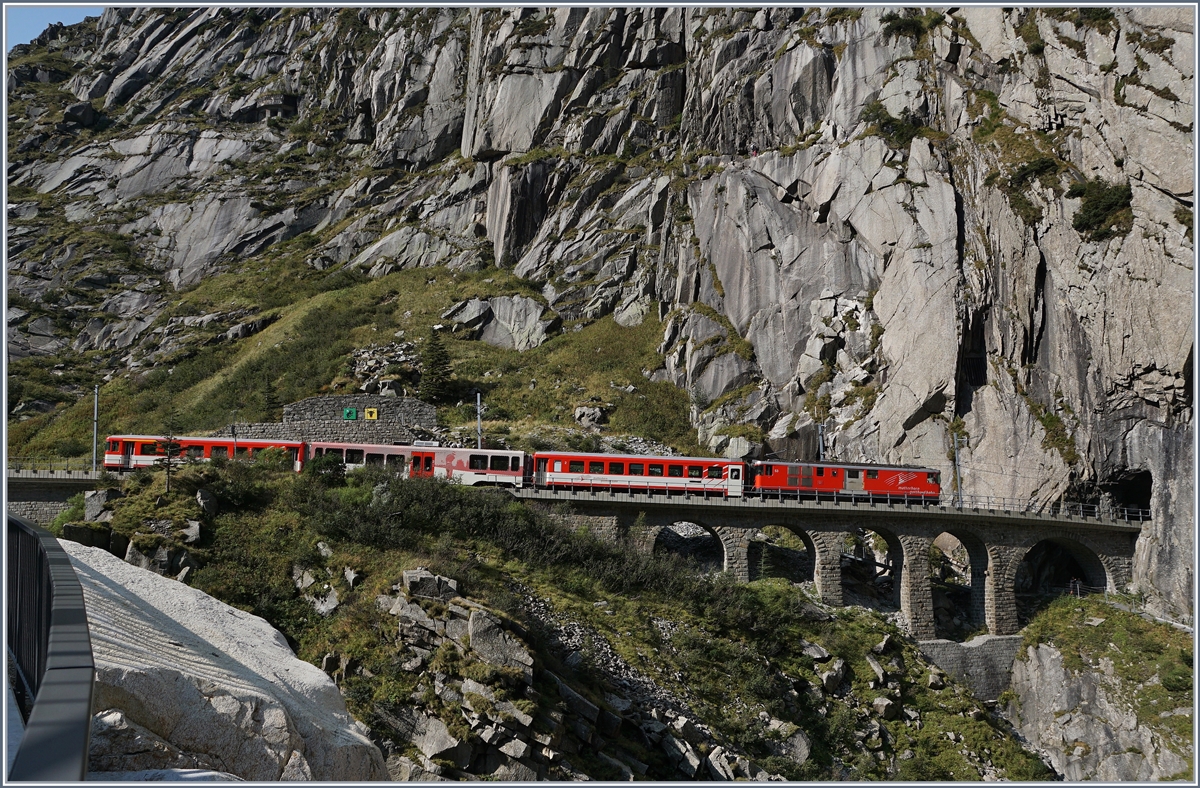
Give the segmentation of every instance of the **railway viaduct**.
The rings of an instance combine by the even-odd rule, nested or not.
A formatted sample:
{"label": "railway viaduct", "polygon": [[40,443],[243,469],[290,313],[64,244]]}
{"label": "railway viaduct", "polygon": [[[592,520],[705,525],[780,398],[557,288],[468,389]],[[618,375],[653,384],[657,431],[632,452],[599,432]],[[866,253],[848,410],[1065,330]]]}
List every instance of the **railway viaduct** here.
{"label": "railway viaduct", "polygon": [[1124,591],[1131,581],[1134,551],[1141,524],[1094,517],[919,505],[742,499],[712,500],[681,497],[650,497],[619,492],[566,492],[526,489],[514,493],[522,499],[539,502],[574,526],[584,526],[606,538],[626,538],[651,551],[660,531],[677,522],[696,523],[718,538],[724,550],[724,569],[743,581],[753,580],[752,535],[760,528],[778,525],[796,534],[804,543],[813,562],[815,586],[822,600],[831,605],[843,605],[841,562],[845,538],[860,529],[872,530],[886,541],[893,574],[893,603],[905,615],[912,637],[922,641],[936,638],[929,561],[930,546],[942,532],[955,536],[969,553],[971,576],[971,620],[983,622],[991,635],[1012,635],[1019,631],[1015,593],[1016,569],[1028,552],[1040,543],[1049,542],[1069,552],[1083,571],[1082,583],[1114,592]]}

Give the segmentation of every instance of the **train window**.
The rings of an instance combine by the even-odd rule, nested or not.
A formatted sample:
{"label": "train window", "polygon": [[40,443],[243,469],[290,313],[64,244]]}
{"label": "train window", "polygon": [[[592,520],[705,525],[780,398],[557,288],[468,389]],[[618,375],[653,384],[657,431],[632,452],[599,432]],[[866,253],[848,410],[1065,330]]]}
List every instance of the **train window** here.
{"label": "train window", "polygon": [[616,475],[623,475],[625,471],[624,470],[625,467],[623,462],[611,462],[609,465],[609,473]]}
{"label": "train window", "polygon": [[558,473],[562,471],[562,463],[559,459],[554,462],[554,472]]}
{"label": "train window", "polygon": [[643,463],[630,463],[629,468],[629,475],[640,476],[645,475],[645,467]]}
{"label": "train window", "polygon": [[[847,474],[848,478],[859,478],[860,472],[856,469],[848,469]],[[836,476],[836,470],[835,473]]]}
{"label": "train window", "polygon": [[347,449],[345,456],[346,462],[350,464],[363,464],[364,458],[364,450],[360,449]]}
{"label": "train window", "polygon": [[699,466],[689,466],[687,469],[687,475],[689,478],[693,478],[697,479],[702,478],[703,473],[703,469]]}
{"label": "train window", "polygon": [[336,456],[339,460],[343,459],[343,449],[326,448],[325,453],[326,457],[330,455]]}
{"label": "train window", "polygon": [[510,470],[517,471],[521,470],[521,456],[514,456],[510,458]]}
{"label": "train window", "polygon": [[509,468],[509,457],[501,455],[499,456],[492,456],[490,459],[490,470],[495,471],[507,471]]}
{"label": "train window", "polygon": [[584,469],[584,462],[581,460],[577,461],[569,461],[569,467],[568,469],[570,473],[582,473]]}
{"label": "train window", "polygon": [[648,475],[654,477],[663,477],[663,464],[649,464],[649,470]]}
{"label": "train window", "polygon": [[867,470],[866,474],[866,478],[871,479],[878,479],[878,470]]}
{"label": "train window", "polygon": [[483,455],[469,455],[469,470],[487,470],[487,456]]}
{"label": "train window", "polygon": [[718,465],[713,465],[708,468],[707,474],[709,479],[723,479],[722,466]]}
{"label": "train window", "polygon": [[108,441],[108,452],[115,452],[119,451],[119,441]]}
{"label": "train window", "polygon": [[407,458],[403,455],[386,455],[385,460],[387,465],[397,469],[401,472],[403,472],[405,468]]}
{"label": "train window", "polygon": [[931,484],[938,484],[938,479],[939,475],[936,471],[932,473],[928,473],[927,476],[928,482]]}
{"label": "train window", "polygon": [[380,453],[367,453],[365,456],[365,464],[378,466],[384,464],[384,455]]}
{"label": "train window", "polygon": [[427,474],[433,470],[433,455],[426,455],[424,458],[424,470]]}
{"label": "train window", "polygon": [[773,465],[768,464],[760,466],[760,475],[764,475],[769,476],[774,473],[774,469]]}
{"label": "train window", "polygon": [[824,470],[826,470],[822,467],[817,467],[816,470],[816,475],[819,476],[824,476]]}
{"label": "train window", "polygon": [[204,446],[188,446],[186,449],[186,456],[190,458],[202,458],[204,455]]}
{"label": "train window", "polygon": [[668,466],[668,476],[673,477],[683,477],[684,473],[684,466],[672,464]]}
{"label": "train window", "polygon": [[603,461],[590,461],[588,464],[588,472],[592,474],[604,474],[605,465]]}
{"label": "train window", "polygon": [[294,464],[298,460],[299,452],[299,447],[289,447],[288,450],[288,457],[290,462]]}
{"label": "train window", "polygon": [[211,448],[210,457],[211,459],[224,458],[228,458],[228,447],[224,446],[214,446]]}
{"label": "train window", "polygon": [[150,443],[144,443],[144,444],[139,445],[138,455],[151,456],[156,455],[155,445]]}
{"label": "train window", "polygon": [[741,469],[737,467],[732,467],[734,468],[730,468],[730,479],[735,480],[740,479],[741,473]]}

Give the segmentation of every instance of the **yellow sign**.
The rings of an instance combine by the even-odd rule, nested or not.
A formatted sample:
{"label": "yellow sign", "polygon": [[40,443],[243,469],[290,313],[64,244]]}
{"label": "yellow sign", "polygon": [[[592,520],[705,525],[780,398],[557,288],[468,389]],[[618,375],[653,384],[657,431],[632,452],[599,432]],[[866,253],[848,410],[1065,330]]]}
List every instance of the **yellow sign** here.
{"label": "yellow sign", "polygon": [[378,416],[378,408],[364,408],[364,416],[366,420],[377,420]]}

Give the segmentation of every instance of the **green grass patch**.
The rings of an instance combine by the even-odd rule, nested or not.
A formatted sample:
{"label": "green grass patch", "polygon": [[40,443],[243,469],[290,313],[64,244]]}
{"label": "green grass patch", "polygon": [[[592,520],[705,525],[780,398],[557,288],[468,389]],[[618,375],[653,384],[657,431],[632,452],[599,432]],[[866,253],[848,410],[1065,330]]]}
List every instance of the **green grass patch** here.
{"label": "green grass patch", "polygon": [[1099,241],[1128,234],[1132,228],[1133,215],[1131,206],[1132,190],[1128,184],[1112,184],[1099,178],[1073,184],[1067,193],[1067,197],[1082,197],[1082,203],[1072,222],[1074,229],[1087,239]]}

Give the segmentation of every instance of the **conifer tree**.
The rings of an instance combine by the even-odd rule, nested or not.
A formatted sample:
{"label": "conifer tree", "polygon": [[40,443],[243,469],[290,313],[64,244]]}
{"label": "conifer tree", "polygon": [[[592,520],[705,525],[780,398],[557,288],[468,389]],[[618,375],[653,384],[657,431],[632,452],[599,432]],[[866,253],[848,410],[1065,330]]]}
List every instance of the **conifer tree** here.
{"label": "conifer tree", "polygon": [[442,400],[449,394],[450,375],[451,371],[449,356],[436,331],[431,329],[429,336],[422,349],[421,356],[421,377],[417,396],[425,402],[434,403]]}

